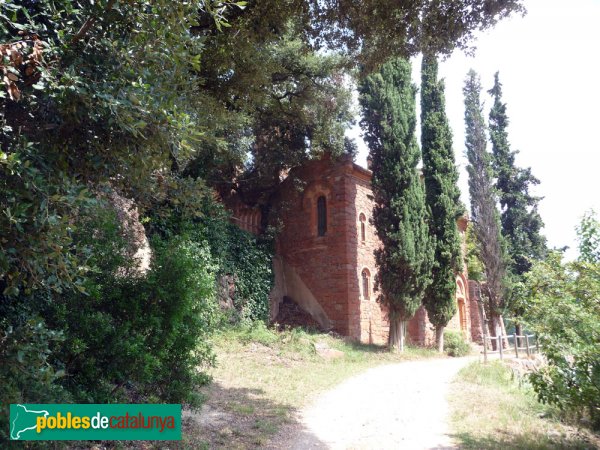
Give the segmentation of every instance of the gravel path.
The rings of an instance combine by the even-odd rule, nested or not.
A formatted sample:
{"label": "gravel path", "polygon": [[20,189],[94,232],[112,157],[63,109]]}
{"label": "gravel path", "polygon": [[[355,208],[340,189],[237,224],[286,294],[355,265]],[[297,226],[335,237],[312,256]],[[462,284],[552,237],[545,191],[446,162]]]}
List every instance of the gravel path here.
{"label": "gravel path", "polygon": [[456,448],[448,434],[447,418],[448,408],[446,398],[451,380],[461,368],[474,358],[451,358],[401,363],[374,368],[348,380],[332,390],[323,394],[311,405],[301,412],[301,421],[304,429],[288,437],[285,448],[298,449],[322,448],[335,449],[403,449],[409,450],[434,449],[452,449]]}

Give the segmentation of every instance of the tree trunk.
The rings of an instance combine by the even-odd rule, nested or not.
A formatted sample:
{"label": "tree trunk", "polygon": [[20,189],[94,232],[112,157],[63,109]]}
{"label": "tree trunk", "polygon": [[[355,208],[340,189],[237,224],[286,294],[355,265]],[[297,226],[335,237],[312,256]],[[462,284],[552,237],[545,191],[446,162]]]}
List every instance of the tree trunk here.
{"label": "tree trunk", "polygon": [[[523,328],[521,323],[517,322],[515,325],[515,333],[518,337],[519,336],[523,335]],[[521,338],[516,338],[518,347],[521,347],[523,343]]]}
{"label": "tree trunk", "polygon": [[390,351],[395,352],[404,352],[404,342],[405,328],[406,322],[400,319],[390,320],[389,345]]}
{"label": "tree trunk", "polygon": [[443,353],[444,351],[444,332],[445,326],[438,325],[436,328],[436,341],[439,353]]}
{"label": "tree trunk", "polygon": [[493,314],[491,318],[492,319],[491,324],[491,336],[497,338],[492,340],[493,344],[492,350],[493,348],[494,352],[499,350],[497,337],[499,336],[500,328],[498,316],[497,314]]}
{"label": "tree trunk", "polygon": [[501,315],[500,314],[499,319],[501,330],[503,346],[503,348],[509,348],[509,344],[505,326],[504,323],[503,316]]}
{"label": "tree trunk", "polygon": [[[488,337],[487,319],[483,302],[481,298],[481,290],[478,282],[479,293],[479,297],[477,301],[479,311],[480,319],[480,324],[482,333],[482,337],[484,352],[487,352],[488,347],[488,343],[487,335]],[[487,363],[487,353],[485,358]]]}
{"label": "tree trunk", "polygon": [[400,352],[404,352],[404,348],[406,329],[406,321],[401,321],[400,324],[400,345],[399,350]]}

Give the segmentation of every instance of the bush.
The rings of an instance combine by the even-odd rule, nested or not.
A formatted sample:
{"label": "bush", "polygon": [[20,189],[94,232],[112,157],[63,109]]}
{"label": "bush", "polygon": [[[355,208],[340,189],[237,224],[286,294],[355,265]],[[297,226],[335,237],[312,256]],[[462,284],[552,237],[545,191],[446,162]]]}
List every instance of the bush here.
{"label": "bush", "polygon": [[238,318],[247,324],[268,319],[268,295],[271,284],[271,254],[268,244],[231,225],[222,207],[204,195],[201,208],[188,207],[198,217],[191,219],[188,213],[167,204],[154,216],[149,232],[153,256],[150,269],[146,274],[138,274],[132,264],[126,236],[114,210],[101,200],[91,199],[86,205],[85,211],[75,215],[69,223],[66,257],[77,263],[80,276],[67,283],[57,284],[53,273],[41,280],[39,288],[12,290],[10,296],[0,293],[0,395],[3,404],[0,413],[0,439],[5,439],[8,428],[8,404],[12,402],[46,403],[77,402],[164,402],[198,404],[200,400],[196,388],[209,380],[204,369],[215,362],[208,339],[223,317],[219,310],[216,295],[216,279],[219,274],[234,273],[237,279],[235,304]]}
{"label": "bush", "polygon": [[230,215],[222,204],[215,202],[212,192],[199,181],[188,178],[172,179],[165,194],[166,202],[154,205],[150,210],[146,227],[148,234],[159,236],[164,239],[169,239],[173,236],[185,236],[192,242],[207,242],[212,257],[217,267],[216,277],[231,276],[235,285],[233,322],[239,322],[249,325],[255,321],[268,322],[270,309],[269,296],[273,283],[272,263],[273,249],[273,239],[269,236],[256,236],[239,228],[230,222]]}
{"label": "bush", "polygon": [[151,317],[157,317],[151,333],[155,350],[160,363],[149,386],[152,390],[156,389],[161,393],[160,398],[171,403],[186,401],[197,404],[198,398],[195,393],[195,389],[210,379],[201,369],[214,365],[214,356],[207,339],[219,323],[220,316],[215,294],[215,272],[217,267],[213,262],[206,244],[201,244],[182,239],[176,239],[166,242],[155,243],[156,261],[147,282],[149,298],[152,304]]}
{"label": "bush", "polygon": [[215,298],[214,268],[206,246],[175,238],[169,241],[153,240],[153,261],[149,272],[143,277],[121,277],[113,272],[108,284],[106,267],[87,287],[88,295],[68,295],[53,317],[55,327],[65,330],[65,342],[55,358],[66,362],[67,377],[63,383],[79,402],[111,402],[133,398],[150,402],[162,401],[199,403],[194,389],[208,380],[207,376],[198,369],[213,364],[214,358],[205,338],[216,325],[218,314]]}
{"label": "bush", "polygon": [[471,350],[469,343],[465,340],[461,333],[453,331],[444,331],[444,350],[449,356],[458,357],[465,356],[469,354]]}
{"label": "bush", "polygon": [[600,429],[600,263],[582,261],[563,264],[560,254],[550,254],[546,261],[536,263],[527,277],[527,284],[530,295],[526,317],[530,329],[537,334],[547,365],[531,375],[530,379],[540,401],[556,405],[563,411],[579,417],[589,419],[594,428]]}
{"label": "bush", "polygon": [[52,290],[35,290],[29,296],[22,292],[17,296],[0,298],[0,390],[3,406],[0,416],[0,438],[8,428],[8,404],[16,402],[42,403],[79,402],[103,403],[116,401],[189,403],[198,404],[197,387],[207,381],[208,377],[202,369],[213,364],[214,358],[206,338],[217,325],[220,316],[215,296],[215,274],[217,270],[207,245],[176,237],[152,240],[153,260],[149,272],[144,275],[135,272],[128,261],[125,240],[114,210],[99,202],[98,207],[72,225],[72,240],[85,250],[86,278],[73,289],[64,289],[59,293]]}
{"label": "bush", "polygon": [[269,295],[273,285],[272,262],[272,252],[269,240],[262,240],[232,224],[228,224],[227,231],[227,241],[225,254],[221,262],[220,274],[235,274],[235,293],[233,301],[239,320],[243,323],[249,323],[256,321],[268,322],[270,310]]}
{"label": "bush", "polygon": [[30,316],[21,310],[20,318],[13,315],[7,315],[0,322],[0,397],[1,401],[0,420],[0,443],[9,441],[9,404],[14,403],[57,403],[69,401],[69,396],[59,383],[60,379],[65,375],[64,370],[52,365],[49,360],[53,348],[62,342],[63,338],[60,332],[49,330],[41,317]]}

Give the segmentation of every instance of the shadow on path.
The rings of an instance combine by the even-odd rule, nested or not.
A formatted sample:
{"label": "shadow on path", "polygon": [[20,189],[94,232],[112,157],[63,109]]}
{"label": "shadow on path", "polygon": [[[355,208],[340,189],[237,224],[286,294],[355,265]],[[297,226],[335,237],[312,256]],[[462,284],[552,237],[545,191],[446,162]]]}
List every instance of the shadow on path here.
{"label": "shadow on path", "polygon": [[293,431],[297,436],[305,436],[310,445],[304,448],[328,448],[314,436],[304,429],[298,420],[295,409],[288,405],[265,398],[263,389],[225,388],[216,381],[206,389],[207,400],[200,411],[184,410],[182,417],[182,425],[183,433],[182,448],[203,449],[218,449],[285,448],[285,436]]}

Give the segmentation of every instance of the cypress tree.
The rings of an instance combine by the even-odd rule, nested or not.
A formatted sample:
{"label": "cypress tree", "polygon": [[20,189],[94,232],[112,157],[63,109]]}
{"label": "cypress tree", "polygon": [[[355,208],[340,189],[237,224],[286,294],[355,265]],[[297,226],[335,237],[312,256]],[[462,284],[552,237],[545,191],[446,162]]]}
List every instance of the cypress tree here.
{"label": "cypress tree", "polygon": [[511,151],[508,139],[507,127],[509,123],[506,111],[506,104],[502,102],[502,86],[499,80],[499,75],[497,71],[494,78],[494,87],[487,92],[493,97],[494,102],[489,114],[489,123],[490,139],[492,144],[493,166],[496,178],[496,187],[501,208],[501,216],[502,234],[506,242],[509,257],[510,271],[519,279],[530,270],[533,260],[540,260],[545,256],[547,248],[545,238],[540,231],[543,226],[543,222],[538,212],[538,204],[540,199],[530,194],[529,186],[539,184],[539,180],[532,175],[530,168],[524,169],[515,166],[515,159],[516,151]]}
{"label": "cypress tree", "polygon": [[463,211],[460,201],[460,192],[458,186],[458,172],[456,167],[452,145],[452,133],[446,116],[443,81],[437,79],[438,73],[438,64],[435,56],[423,55],[421,72],[421,145],[423,157],[423,171],[426,190],[426,201],[431,213],[429,225],[434,251],[434,261],[432,271],[432,282],[426,292],[423,303],[428,313],[429,320],[436,328],[436,339],[439,351],[443,351],[443,332],[445,327],[456,312],[456,274],[461,271],[461,251],[460,236],[456,221]]}
{"label": "cypress tree", "polygon": [[375,254],[378,271],[376,281],[380,294],[378,300],[387,307],[390,323],[389,345],[393,349],[403,351],[406,323],[415,313],[422,301],[425,290],[431,281],[432,253],[427,222],[424,188],[417,170],[419,151],[415,136],[416,122],[415,102],[416,88],[411,82],[411,67],[408,61],[401,59],[393,59],[382,65],[380,71],[364,78],[359,87],[363,118],[361,122],[365,140],[369,146],[373,173],[372,182],[374,201],[373,221],[378,235],[383,245]]}
{"label": "cypress tree", "polygon": [[[523,282],[525,273],[529,272],[533,261],[543,259],[547,250],[545,238],[540,231],[544,224],[538,212],[539,198],[532,196],[529,191],[529,186],[539,184],[539,180],[532,175],[530,168],[524,169],[517,167],[515,163],[516,151],[511,151],[507,131],[509,121],[506,111],[506,104],[502,102],[502,86],[499,80],[499,72],[494,74],[494,87],[488,91],[494,101],[489,117],[489,129],[492,146],[492,164],[496,178],[496,190],[498,194],[501,211],[500,218],[503,236],[507,251],[507,267],[512,283]],[[522,336],[522,327],[519,319],[525,312],[523,303],[519,297],[519,289],[509,289],[507,293],[506,305],[516,319],[516,333]]]}
{"label": "cypress tree", "polygon": [[493,173],[491,165],[491,156],[486,150],[486,131],[480,99],[481,87],[479,77],[474,71],[470,69],[463,89],[465,106],[466,140],[466,151],[469,164],[467,168],[469,176],[469,188],[471,204],[471,219],[486,277],[486,290],[488,301],[488,307],[493,323],[494,333],[500,328],[501,318],[500,313],[504,305],[504,279],[506,274],[504,249],[500,229],[500,223],[493,183]]}

